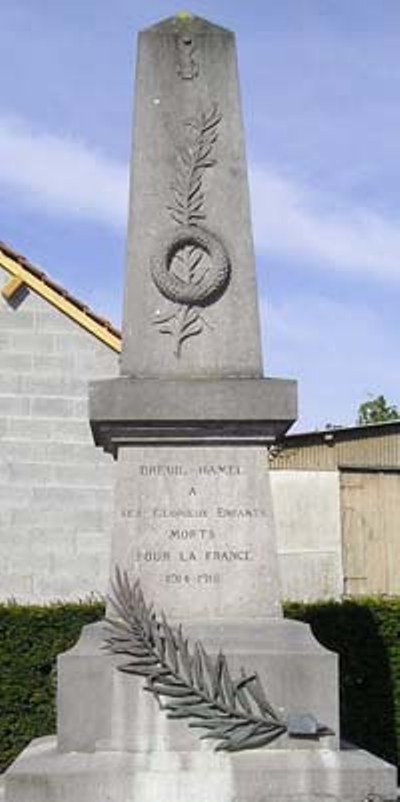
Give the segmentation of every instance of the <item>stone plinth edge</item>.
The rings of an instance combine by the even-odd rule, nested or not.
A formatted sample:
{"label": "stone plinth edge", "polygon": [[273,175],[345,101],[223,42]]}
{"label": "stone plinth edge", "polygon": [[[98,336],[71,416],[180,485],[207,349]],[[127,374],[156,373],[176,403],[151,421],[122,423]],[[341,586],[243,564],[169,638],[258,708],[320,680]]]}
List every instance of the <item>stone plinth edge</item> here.
{"label": "stone plinth edge", "polygon": [[154,752],[137,753],[98,751],[90,754],[75,752],[59,754],[56,739],[46,738],[33,741],[8,771],[5,776],[5,802],[67,802],[108,800],[112,802],[177,802],[190,799],[202,802],[215,798],[223,802],[251,802],[255,800],[273,800],[277,802],[358,802],[368,799],[379,799],[396,802],[396,768],[363,750],[353,749],[340,751],[322,750],[303,751],[262,749],[231,755],[214,753],[210,748],[198,754]]}
{"label": "stone plinth edge", "polygon": [[297,417],[297,383],[292,380],[270,378],[266,379],[222,379],[165,380],[121,377],[114,379],[91,382],[89,394],[89,414],[95,444],[116,455],[119,446],[141,444],[145,442],[163,444],[185,443],[190,444],[256,444],[272,442],[287,431]]}

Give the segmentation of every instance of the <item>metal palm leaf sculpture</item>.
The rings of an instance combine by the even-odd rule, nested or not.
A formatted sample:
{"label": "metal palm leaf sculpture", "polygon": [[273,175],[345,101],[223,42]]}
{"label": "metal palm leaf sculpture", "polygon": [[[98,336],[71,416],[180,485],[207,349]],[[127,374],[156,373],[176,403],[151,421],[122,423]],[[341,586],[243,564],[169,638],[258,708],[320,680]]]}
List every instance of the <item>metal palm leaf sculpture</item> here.
{"label": "metal palm leaf sculpture", "polygon": [[[231,752],[265,746],[290,729],[290,717],[285,722],[268,701],[257,673],[248,674],[242,669],[239,679],[232,678],[226,658],[221,651],[216,658],[211,657],[198,641],[191,650],[180,626],[174,631],[168,624],[164,615],[158,620],[152,606],[147,606],[138,579],[131,585],[128,574],[117,569],[112,587],[113,595],[110,600],[120,620],[108,619],[109,630],[104,646],[113,653],[126,656],[129,660],[118,667],[120,671],[145,677],[145,689],[157,698],[161,707],[170,719],[189,719],[189,727],[208,730],[200,737],[218,740],[216,750]],[[314,735],[330,734],[329,729],[320,726],[312,716],[308,716],[308,734],[312,734],[309,727],[310,720],[315,722]],[[299,717],[296,717],[297,734],[306,734],[299,731]]]}

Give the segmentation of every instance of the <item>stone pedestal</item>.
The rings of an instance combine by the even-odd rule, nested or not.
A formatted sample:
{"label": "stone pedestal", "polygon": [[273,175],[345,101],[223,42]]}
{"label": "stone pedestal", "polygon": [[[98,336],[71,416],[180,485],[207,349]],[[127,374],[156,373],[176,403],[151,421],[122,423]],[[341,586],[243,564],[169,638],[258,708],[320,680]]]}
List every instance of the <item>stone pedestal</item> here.
{"label": "stone pedestal", "polygon": [[7,782],[6,800],[11,799],[15,802],[77,802],[156,802],[252,802],[364,802],[368,800],[395,800],[395,770],[382,761],[361,750],[332,751],[328,749],[316,750],[282,750],[273,748],[230,756],[213,755],[211,761],[208,752],[187,753],[183,751],[169,752],[154,750],[138,753],[99,750],[91,754],[76,752],[65,754],[59,752],[55,738],[43,738],[32,742],[15,763]]}
{"label": "stone pedestal", "polygon": [[[60,751],[69,752],[76,751],[117,750],[137,752],[157,750],[194,752],[205,749],[198,732],[190,729],[185,721],[170,721],[159,709],[154,699],[143,691],[143,680],[120,672],[115,668],[127,659],[103,654],[105,624],[85,626],[79,641],[73,649],[59,657],[58,681],[58,743]],[[222,646],[234,676],[238,676],[242,666],[249,671],[257,671],[269,698],[282,715],[311,712],[335,734],[322,740],[313,737],[289,738],[285,733],[273,745],[279,749],[305,749],[338,748],[339,719],[337,687],[337,656],[320,646],[313,637],[309,626],[300,622],[272,619],[261,626],[248,621],[246,625],[196,624],[184,628],[192,643],[201,640],[209,653],[216,655]],[[212,745],[207,746],[211,762],[213,758]]]}
{"label": "stone pedestal", "polygon": [[[111,802],[180,802],[276,802],[364,802],[369,798],[395,801],[396,795],[396,769],[383,761],[359,749],[339,749],[337,735],[320,742],[309,738],[294,739],[283,735],[270,747],[232,755],[215,753],[209,742],[203,742],[184,722],[168,720],[154,700],[143,692],[141,680],[121,673],[115,667],[122,659],[103,654],[104,622],[85,627],[77,645],[59,658],[58,717],[58,737],[37,739],[23,752],[6,776],[6,802],[95,802],[102,799]],[[243,664],[256,667],[271,698],[283,708],[289,699],[291,712],[301,712],[311,704],[319,719],[338,731],[336,656],[322,648],[313,638],[307,625],[294,621],[271,620],[260,629],[256,626],[225,631],[219,626],[207,630],[198,625],[189,628],[191,637],[203,639],[210,652],[216,652],[222,641],[234,670]]]}
{"label": "stone pedestal", "polygon": [[145,596],[167,615],[171,623],[244,624],[281,616],[280,589],[275,533],[266,449],[244,446],[236,448],[219,446],[163,446],[161,440],[158,446],[121,447],[118,454],[114,528],[112,546],[112,576],[116,565],[124,567],[132,577],[139,576]]}

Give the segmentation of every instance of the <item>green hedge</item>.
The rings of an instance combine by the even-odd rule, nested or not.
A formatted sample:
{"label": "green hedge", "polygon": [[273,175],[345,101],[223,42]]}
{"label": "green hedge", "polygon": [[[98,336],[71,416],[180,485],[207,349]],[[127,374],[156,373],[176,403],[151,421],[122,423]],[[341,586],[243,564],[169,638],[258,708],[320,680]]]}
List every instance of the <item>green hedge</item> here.
{"label": "green hedge", "polygon": [[[400,732],[400,600],[364,599],[357,601],[334,602],[308,605],[293,603],[285,603],[285,615],[309,622],[316,637],[324,645],[340,654],[340,675],[342,736],[392,762],[398,763],[397,736]],[[26,607],[14,605],[0,605],[0,771],[5,769],[21,750],[32,738],[55,731],[55,667],[57,654],[71,647],[78,637],[82,626],[102,617],[104,610],[100,603],[60,604],[47,607]]]}
{"label": "green hedge", "polygon": [[352,742],[395,764],[399,765],[400,722],[400,599],[364,598],[364,599],[312,604],[286,603],[285,616],[308,622],[319,642],[340,655],[340,704],[342,736]]}
{"label": "green hedge", "polygon": [[56,730],[55,701],[56,678],[55,671],[57,654],[70,648],[78,639],[82,626],[101,618],[104,612],[103,606],[97,603],[83,604],[57,604],[49,607],[8,605],[0,605],[0,772],[8,766],[32,738],[52,733]]}

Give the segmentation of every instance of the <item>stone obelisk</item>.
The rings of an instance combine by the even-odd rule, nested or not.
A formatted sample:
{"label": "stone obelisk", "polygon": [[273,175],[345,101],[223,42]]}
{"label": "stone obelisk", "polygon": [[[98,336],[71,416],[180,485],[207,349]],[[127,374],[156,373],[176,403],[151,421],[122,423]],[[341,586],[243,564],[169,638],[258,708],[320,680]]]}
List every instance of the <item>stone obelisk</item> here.
{"label": "stone obelisk", "polygon": [[139,35],[121,369],[121,376],[113,382],[98,382],[92,387],[91,417],[96,443],[118,456],[115,530],[113,538],[113,562],[140,576],[144,589],[174,619],[208,623],[261,619],[280,616],[278,571],[265,446],[290,426],[296,417],[296,384],[292,381],[263,378],[246,166],[233,34],[203,20],[183,15],[155,26]]}
{"label": "stone obelisk", "polygon": [[272,745],[230,753],[217,754],[183,719],[169,720],[151,694],[144,694],[142,678],[118,671],[119,655],[104,654],[105,624],[85,627],[78,645],[58,659],[58,738],[32,743],[7,774],[6,802],[163,802],[312,802],[360,802],[375,793],[389,799],[395,796],[395,770],[361,751],[339,751],[337,659],[314,640],[307,625],[282,618],[274,525],[266,447],[289,428],[296,416],[296,383],[263,377],[243,135],[233,34],[185,13],[140,33],[136,77],[135,117],[125,290],[121,376],[92,385],[90,415],[95,442],[116,457],[116,487],[111,576],[118,565],[132,581],[139,579],[147,601],[164,612],[175,634],[180,623],[192,642],[200,642],[211,656],[223,650],[236,677],[242,667],[258,674],[284,726]]}

